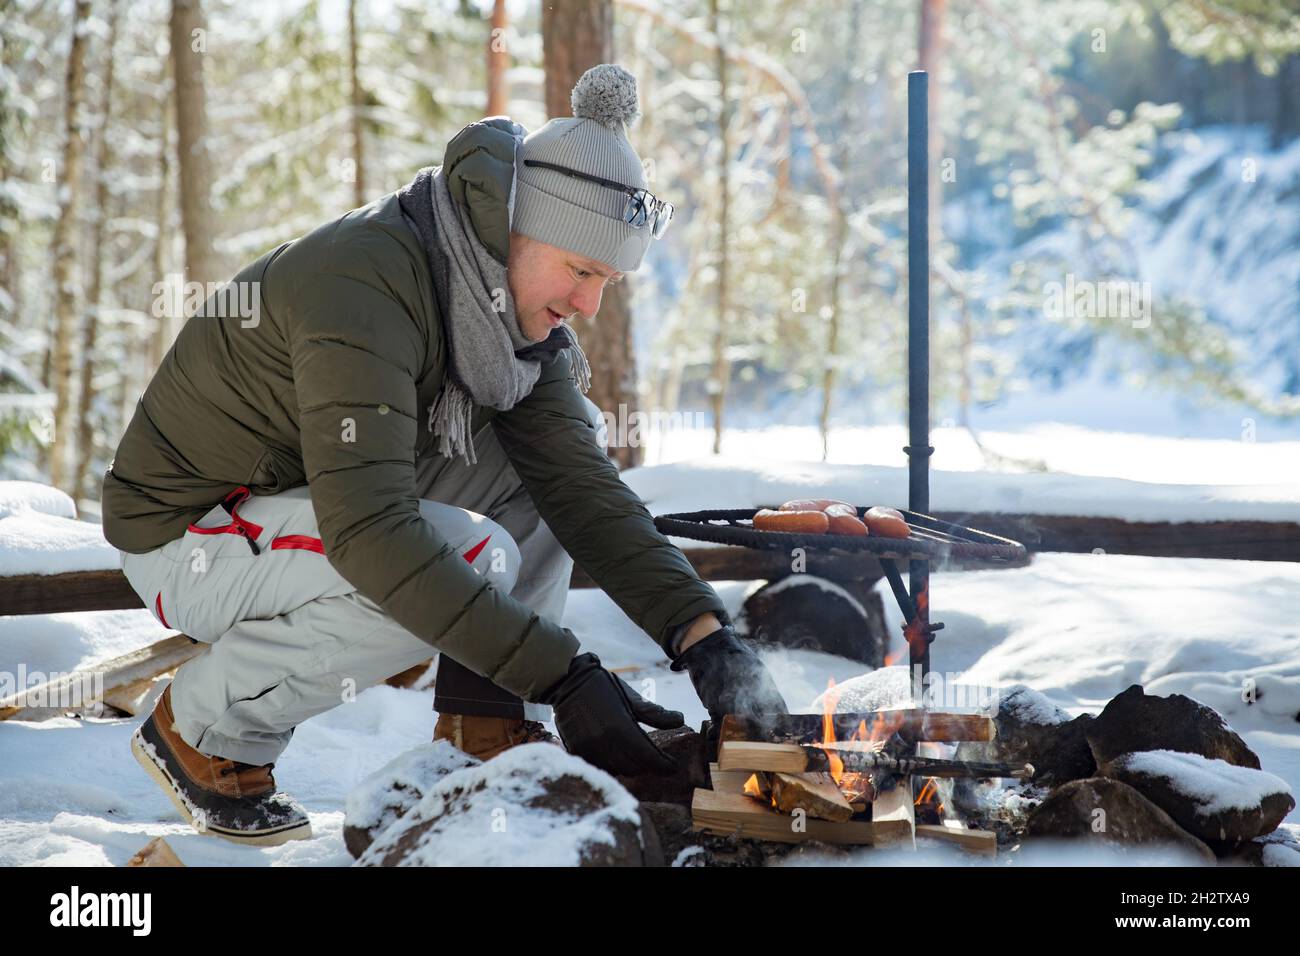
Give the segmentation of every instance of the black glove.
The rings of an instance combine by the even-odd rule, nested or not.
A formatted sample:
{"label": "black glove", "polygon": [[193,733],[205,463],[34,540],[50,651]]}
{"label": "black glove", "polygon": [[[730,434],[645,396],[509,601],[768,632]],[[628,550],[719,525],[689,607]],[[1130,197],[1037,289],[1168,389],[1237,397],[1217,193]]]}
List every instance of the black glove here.
{"label": "black glove", "polygon": [[666,709],[655,703],[646,700],[620,677],[617,678],[629,700],[632,713],[638,722],[663,730],[679,728],[686,725],[683,712]]}
{"label": "black glove", "polygon": [[567,751],[614,775],[633,776],[651,773],[668,774],[676,769],[675,761],[652,742],[638,724],[639,719],[658,727],[682,726],[682,716],[644,700],[623,682],[604,669],[596,655],[587,653],[574,656],[566,676],[537,699],[553,707],[557,729]]}
{"label": "black glove", "polygon": [[686,670],[701,701],[708,710],[714,728],[718,727],[726,714],[756,716],[788,713],[788,708],[771,675],[753,649],[745,642],[738,638],[730,624],[724,626],[691,646],[674,660],[671,669],[675,671]]}

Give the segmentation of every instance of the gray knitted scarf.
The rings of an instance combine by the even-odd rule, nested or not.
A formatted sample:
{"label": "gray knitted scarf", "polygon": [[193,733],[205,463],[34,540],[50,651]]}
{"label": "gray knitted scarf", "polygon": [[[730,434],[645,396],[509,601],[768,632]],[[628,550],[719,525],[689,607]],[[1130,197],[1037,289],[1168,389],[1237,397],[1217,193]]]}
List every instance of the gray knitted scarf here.
{"label": "gray knitted scarf", "polygon": [[590,389],[590,365],[572,330],[566,325],[553,329],[546,340],[535,344],[522,335],[509,287],[506,265],[495,259],[478,237],[466,212],[454,202],[441,167],[426,167],[397,196],[408,225],[417,233],[428,256],[435,292],[446,335],[449,356],[443,386],[428,410],[428,429],[440,437],[439,450],[444,457],[463,456],[469,465],[478,462],[471,439],[473,406],[477,405],[508,411],[530,394],[540,375],[541,360],[562,349],[570,349],[572,365],[583,393]]}

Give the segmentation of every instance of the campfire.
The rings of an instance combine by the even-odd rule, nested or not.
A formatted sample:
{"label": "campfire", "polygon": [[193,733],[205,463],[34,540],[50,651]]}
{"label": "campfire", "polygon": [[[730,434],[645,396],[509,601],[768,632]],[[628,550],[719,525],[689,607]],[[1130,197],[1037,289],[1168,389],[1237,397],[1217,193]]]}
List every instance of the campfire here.
{"label": "campfire", "polygon": [[917,836],[942,840],[982,854],[996,854],[996,834],[967,825],[942,803],[938,781],[945,778],[1030,778],[1033,766],[963,761],[918,755],[920,747],[931,742],[988,741],[994,738],[994,721],[983,715],[907,707],[866,713],[836,713],[839,696],[832,681],[823,699],[823,713],[760,718],[727,716],[719,731],[718,761],[710,766],[712,789],[696,789],[692,806],[694,828],[721,835],[782,842],[818,841],[832,844],[914,846]]}

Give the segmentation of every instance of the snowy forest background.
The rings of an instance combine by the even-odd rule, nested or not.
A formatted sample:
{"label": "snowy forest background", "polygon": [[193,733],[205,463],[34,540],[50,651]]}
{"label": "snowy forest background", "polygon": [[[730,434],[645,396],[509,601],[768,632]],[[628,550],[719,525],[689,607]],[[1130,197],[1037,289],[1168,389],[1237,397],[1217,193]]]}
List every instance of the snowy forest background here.
{"label": "snowy forest background", "polygon": [[[982,431],[1055,420],[1102,431],[1257,442],[1300,439],[1300,19],[1293,0],[863,0],[794,4],[769,0],[549,0],[360,0],[264,3],[247,0],[0,0],[0,477],[43,481],[70,492],[93,517],[102,476],[144,387],[186,317],[173,303],[182,282],[220,282],[267,249],[405,184],[465,123],[503,111],[533,130],[568,101],[555,64],[617,60],[639,78],[643,117],[632,133],[655,192],[677,203],[678,217],[641,272],[611,293],[595,322],[575,324],[598,374],[593,397],[602,408],[690,413],[698,434],[675,453],[735,452],[744,429],[790,425],[807,440],[781,445],[785,457],[902,464],[900,424],[905,393],[905,74],[920,66],[932,73],[934,424],[966,442],[986,470],[1050,468],[1031,441],[1000,443]],[[1084,309],[1062,318],[1047,308],[1046,289],[1064,282],[1149,283],[1154,296],[1147,324]],[[625,468],[674,454],[665,443],[630,442],[610,451]],[[1131,445],[1096,445],[1101,461],[1122,460]],[[1252,480],[1287,480],[1285,468]]]}

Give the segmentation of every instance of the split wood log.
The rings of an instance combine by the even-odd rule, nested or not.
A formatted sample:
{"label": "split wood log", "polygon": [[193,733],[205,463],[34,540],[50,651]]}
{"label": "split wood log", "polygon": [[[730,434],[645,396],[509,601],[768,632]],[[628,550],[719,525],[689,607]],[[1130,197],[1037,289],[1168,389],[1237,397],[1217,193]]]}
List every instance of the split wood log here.
{"label": "split wood log", "polygon": [[961,822],[953,820],[937,824],[917,825],[916,836],[933,839],[952,844],[979,855],[993,857],[997,856],[997,840],[994,831],[973,829]]}
{"label": "split wood log", "polygon": [[[716,762],[708,764],[711,787],[718,792],[744,793],[746,782],[755,773],[745,770],[721,770]],[[875,797],[875,791],[870,780],[866,776],[862,775],[865,786],[853,791],[846,790],[841,782],[841,791],[855,814],[863,812]]]}
{"label": "split wood log", "polygon": [[810,817],[837,822],[844,822],[851,818],[855,811],[831,776],[825,773],[803,774],[759,773],[760,787],[770,799],[777,810],[790,815],[797,809],[803,809]]}
{"label": "split wood log", "polygon": [[114,689],[106,689],[102,699],[104,703],[123,714],[129,716],[138,716],[147,709],[151,709],[152,703],[157,699],[153,697],[155,685],[170,678],[175,673],[173,668],[158,675],[146,677]]}
{"label": "split wood log", "polygon": [[759,742],[744,740],[730,740],[719,743],[718,764],[721,770],[738,770],[801,773],[808,769],[808,756],[800,745],[794,744]]}
{"label": "split wood log", "polygon": [[906,827],[897,820],[869,821],[851,820],[840,823],[817,819],[807,815],[787,816],[742,793],[733,793],[696,789],[692,804],[693,829],[730,837],[792,843],[814,840],[835,845],[870,845],[897,841]]}
{"label": "split wood log", "polygon": [[386,679],[384,683],[388,686],[401,689],[410,688],[422,678],[434,661],[430,658]]}
{"label": "split wood log", "polygon": [[892,788],[878,793],[871,805],[871,816],[874,832],[880,834],[877,843],[899,844],[911,848],[915,848],[915,809],[910,778],[905,778]]}
{"label": "split wood log", "polygon": [[[914,836],[934,839],[956,845],[971,852],[986,856],[996,856],[996,834],[992,831],[972,829],[959,821],[945,821],[941,824],[915,825]],[[715,792],[743,795],[745,782],[751,776],[751,772],[742,770],[721,770],[716,763],[710,763],[709,769],[712,786]],[[896,795],[887,800],[881,810],[882,817],[900,810]],[[871,803],[867,801],[860,808],[855,807],[858,813]],[[906,792],[906,787],[895,787],[899,794]]]}
{"label": "split wood log", "polygon": [[742,770],[721,770],[716,762],[711,762],[708,766],[712,789],[717,792],[734,793],[744,793],[745,783],[753,772]]}
{"label": "split wood log", "polygon": [[126,867],[183,867],[185,866],[163,837],[156,837],[135,854],[127,863]]}
{"label": "split wood log", "polygon": [[[0,700],[0,720],[21,716],[26,719],[36,719],[66,710],[93,706],[97,699],[109,703],[111,698],[125,704],[148,682],[177,668],[182,664],[207,650],[208,645],[194,642],[184,635],[177,635],[82,670],[57,675],[51,680],[34,688],[22,689]],[[61,701],[74,701],[69,706],[62,706]]]}

